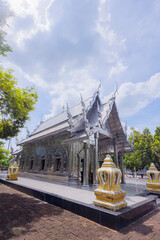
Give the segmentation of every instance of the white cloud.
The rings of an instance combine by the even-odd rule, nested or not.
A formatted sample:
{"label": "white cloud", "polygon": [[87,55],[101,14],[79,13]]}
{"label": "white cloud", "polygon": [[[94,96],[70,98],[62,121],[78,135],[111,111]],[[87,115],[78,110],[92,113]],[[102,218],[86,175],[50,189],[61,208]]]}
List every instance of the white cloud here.
{"label": "white cloud", "polygon": [[157,73],[151,77],[148,81],[144,82],[135,83],[127,82],[121,85],[118,91],[117,100],[118,105],[121,116],[125,117],[130,116],[135,114],[139,111],[144,108],[148,105],[154,100],[158,98],[160,98],[160,73]]}
{"label": "white cloud", "polygon": [[119,74],[127,69],[127,66],[124,65],[122,61],[123,60],[119,60],[116,64],[115,66],[112,66],[109,72],[109,78],[113,78],[112,77]]}
{"label": "white cloud", "polygon": [[[12,41],[13,39],[17,45],[18,46],[22,48],[24,47],[24,42],[26,39],[30,39],[40,31],[49,31],[50,27],[50,23],[48,13],[49,9],[52,5],[54,1],[54,0],[26,0],[8,0],[11,10],[15,13],[15,17],[10,20],[10,28],[9,33],[12,37]],[[33,18],[33,23],[30,29],[23,25],[22,28],[18,29],[15,28],[15,22],[19,17],[19,21],[28,17],[29,17]]]}
{"label": "white cloud", "polygon": [[80,92],[86,98],[90,97],[98,86],[101,79],[103,87],[108,90],[110,83],[113,78],[126,70],[127,68],[120,57],[120,53],[125,49],[125,41],[123,37],[119,37],[114,30],[111,24],[110,0],[92,1],[78,1],[72,0],[68,1],[50,0],[45,1],[43,0],[17,0],[13,1],[9,0],[13,10],[15,11],[15,16],[12,23],[9,39],[15,42],[14,49],[14,56],[9,58],[11,62],[15,62],[13,67],[20,76],[19,79],[24,79],[45,90],[50,102],[50,113],[44,116],[47,118],[62,110],[63,104],[65,107],[68,101],[70,106],[72,106],[80,101]]}
{"label": "white cloud", "polygon": [[13,62],[7,61],[5,60],[3,63],[3,67],[6,69],[14,69],[13,75],[17,77],[15,78],[19,80],[18,83],[19,85],[23,85],[24,83],[23,84],[23,79],[26,80],[36,86],[45,89],[49,88],[50,86],[46,81],[42,79],[40,75],[35,73],[36,74],[30,75],[28,73],[24,72],[20,66],[16,66],[18,65],[11,63]]}
{"label": "white cloud", "polygon": [[66,110],[67,103],[68,103],[70,107],[80,102],[80,94],[82,94],[85,100],[86,99],[90,97],[91,97],[93,93],[97,88],[100,82],[95,79],[94,79],[89,75],[87,67],[80,70],[81,69],[71,71],[65,70],[65,67],[63,67],[60,75],[61,75],[59,82],[50,86],[50,94],[52,97],[52,107],[49,114],[46,114],[44,117],[45,120],[55,115],[63,110],[64,106]]}

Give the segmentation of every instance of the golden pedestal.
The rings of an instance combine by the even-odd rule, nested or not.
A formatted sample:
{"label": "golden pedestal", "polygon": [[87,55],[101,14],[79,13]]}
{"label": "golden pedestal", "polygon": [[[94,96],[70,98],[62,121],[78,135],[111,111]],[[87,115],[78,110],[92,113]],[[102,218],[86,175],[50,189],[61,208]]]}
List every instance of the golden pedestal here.
{"label": "golden pedestal", "polygon": [[155,166],[154,163],[151,163],[150,167],[148,171],[146,173],[148,177],[148,182],[146,183],[147,189],[147,191],[154,193],[159,193],[160,195],[160,173]]}
{"label": "golden pedestal", "polygon": [[8,174],[6,180],[17,180],[18,178],[18,166],[16,162],[14,162],[13,166],[11,163],[8,170]]}
{"label": "golden pedestal", "polygon": [[111,158],[110,155],[107,155],[102,166],[102,167],[97,170],[97,175],[99,182],[99,187],[94,192],[96,196],[96,200],[94,200],[94,204],[97,206],[103,207],[112,210],[116,211],[122,208],[124,208],[128,205],[124,199],[126,195],[126,191],[125,193],[121,188],[120,184],[120,180],[122,175],[121,171],[117,168],[116,167]]}

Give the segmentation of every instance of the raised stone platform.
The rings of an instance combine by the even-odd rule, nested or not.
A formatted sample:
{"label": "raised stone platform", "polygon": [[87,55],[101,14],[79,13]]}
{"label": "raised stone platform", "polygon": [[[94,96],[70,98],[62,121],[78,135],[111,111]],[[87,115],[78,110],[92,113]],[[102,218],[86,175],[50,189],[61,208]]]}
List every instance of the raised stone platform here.
{"label": "raised stone platform", "polygon": [[47,181],[54,182],[58,182],[64,184],[68,184],[68,176],[66,175],[67,176],[62,175],[58,174],[60,175],[53,174],[55,175],[41,173],[27,172],[18,172],[18,176],[21,177],[30,178],[34,179]]}
{"label": "raised stone platform", "polygon": [[156,199],[157,197],[153,195],[145,197],[139,196],[128,196],[125,198],[127,202],[128,206],[124,209],[119,210],[118,212],[114,212],[110,210],[104,209],[93,205],[93,201],[95,198],[93,191],[83,190],[85,189],[79,189],[63,185],[51,183],[30,179],[24,178],[20,178],[15,182],[7,181],[3,178],[1,178],[0,182],[20,191],[49,203],[60,207],[70,211],[81,216],[89,219],[100,224],[116,230],[119,230],[130,224],[132,222],[151,211],[152,210],[157,207]]}

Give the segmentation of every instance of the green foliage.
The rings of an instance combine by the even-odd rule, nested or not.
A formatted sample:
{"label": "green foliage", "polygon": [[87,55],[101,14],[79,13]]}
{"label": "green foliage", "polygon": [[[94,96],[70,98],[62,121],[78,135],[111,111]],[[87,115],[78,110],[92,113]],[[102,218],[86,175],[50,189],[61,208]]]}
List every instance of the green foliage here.
{"label": "green foliage", "polygon": [[12,158],[9,152],[10,151],[5,150],[4,145],[4,144],[1,140],[0,142],[0,166],[8,166],[9,164],[9,162]]}
{"label": "green foliage", "polygon": [[[153,146],[158,148],[160,154],[160,143],[158,147],[155,143],[156,142],[155,135],[153,137],[148,128],[145,128],[142,133],[133,129],[133,133],[130,135],[129,140],[130,142],[134,142],[134,153],[131,153],[125,154],[124,161],[126,168],[130,169],[134,169],[135,166],[137,170],[140,170],[145,168],[149,168],[151,162],[155,162],[155,152],[152,150],[154,149]],[[159,134],[160,132],[160,127],[159,129]],[[160,138],[160,133],[159,135],[159,140]],[[157,134],[158,134],[158,130],[157,129]]]}
{"label": "green foliage", "polygon": [[[29,119],[29,113],[34,110],[34,104],[38,101],[38,96],[34,88],[24,88],[20,89],[17,85],[17,82],[12,74],[12,70],[5,71],[1,66],[0,68],[0,139],[6,139],[9,137],[13,137],[17,135],[20,129],[24,127],[25,122]],[[6,21],[12,14],[6,1],[0,1],[1,5],[0,12],[1,17],[0,20],[0,55],[5,56],[7,52],[12,51],[11,47],[6,43],[5,36],[5,32],[1,29],[6,25]]]}
{"label": "green foliage", "polygon": [[34,88],[21,88],[23,89],[18,88],[17,83],[17,82],[12,74],[11,70],[4,71],[2,67],[0,67],[0,138],[2,139],[6,139],[9,137],[13,137],[17,135],[20,129],[24,127],[25,122],[29,119],[29,113],[34,110],[34,109],[33,105],[37,102],[38,98],[38,96]]}
{"label": "green foliage", "polygon": [[5,38],[6,32],[5,34],[4,28],[7,24],[7,20],[12,16],[13,16],[13,12],[10,10],[8,2],[3,0],[0,0],[0,55],[5,56],[7,52],[11,52],[12,50],[12,49],[7,43],[5,39]]}
{"label": "green foliage", "polygon": [[12,52],[12,48],[8,45],[4,37],[4,34],[2,33],[0,33],[0,55],[4,56],[8,56],[5,54],[8,52]]}
{"label": "green foliage", "polygon": [[160,165],[160,127],[157,127],[155,131],[154,137],[154,141],[152,145],[152,149],[155,159],[154,163],[155,163],[158,168]]}

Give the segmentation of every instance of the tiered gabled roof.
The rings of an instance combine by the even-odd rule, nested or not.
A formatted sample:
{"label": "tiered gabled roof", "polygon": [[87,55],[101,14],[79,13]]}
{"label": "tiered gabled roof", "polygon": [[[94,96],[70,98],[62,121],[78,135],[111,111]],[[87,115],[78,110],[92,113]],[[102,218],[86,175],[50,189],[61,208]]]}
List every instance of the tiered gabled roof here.
{"label": "tiered gabled roof", "polygon": [[[67,131],[70,127],[68,121],[68,116],[67,111],[65,111],[61,113],[41,123],[40,124],[32,134],[30,134],[28,138],[20,142],[19,145],[24,145],[37,140],[42,139],[49,136],[55,135],[59,133]],[[78,104],[69,109],[71,113],[74,122],[82,113],[82,107],[81,103]],[[94,97],[91,97],[86,100],[85,101],[86,106],[88,107],[92,104],[93,98]]]}
{"label": "tiered gabled roof", "polygon": [[119,118],[115,102],[115,98],[114,96],[110,99],[109,99],[107,103],[102,104],[99,96],[99,92],[98,91],[91,97],[84,101],[82,97],[80,101],[82,102],[71,108],[67,107],[67,110],[58,115],[47,120],[41,123],[33,133],[26,139],[22,141],[19,145],[24,145],[38,140],[43,139],[49,136],[54,136],[62,134],[68,135],[70,131],[70,137],[62,143],[65,143],[84,140],[90,138],[94,133],[98,132],[102,138],[112,139],[116,137],[119,145],[121,144],[124,150],[130,151],[131,147],[128,142],[127,137],[124,131]]}

